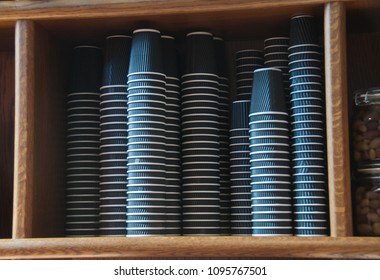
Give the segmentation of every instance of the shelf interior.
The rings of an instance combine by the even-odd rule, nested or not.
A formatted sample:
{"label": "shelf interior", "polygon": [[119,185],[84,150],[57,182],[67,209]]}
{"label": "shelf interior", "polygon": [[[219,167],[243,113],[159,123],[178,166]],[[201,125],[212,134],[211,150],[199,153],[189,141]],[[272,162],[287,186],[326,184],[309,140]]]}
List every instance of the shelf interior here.
{"label": "shelf interior", "polygon": [[[22,25],[28,26],[18,35],[27,38],[26,42],[33,47],[25,47],[26,54],[30,59],[34,75],[26,81],[34,86],[27,101],[31,104],[31,115],[33,119],[33,127],[30,136],[35,140],[29,148],[30,154],[21,155],[20,162],[34,163],[29,167],[24,167],[32,173],[24,186],[29,204],[21,210],[24,214],[22,219],[17,218],[17,231],[13,236],[17,238],[34,237],[64,237],[64,204],[65,172],[65,99],[70,51],[73,46],[80,44],[95,44],[103,47],[106,36],[121,33],[130,35],[135,28],[149,27],[157,28],[163,33],[175,35],[181,45],[187,31],[206,30],[225,39],[228,48],[231,65],[231,84],[233,84],[234,70],[233,62],[235,50],[254,47],[262,49],[264,39],[273,36],[287,36],[291,16],[295,14],[309,13],[316,16],[320,23],[321,35],[323,34],[323,5],[305,5],[301,7],[294,5],[281,9],[258,8],[243,10],[223,10],[204,12],[198,10],[191,13],[180,11],[167,15],[158,15],[144,16],[149,21],[143,21],[141,15],[106,18],[58,19],[45,20],[23,21]],[[234,95],[233,87],[230,95]],[[226,19],[232,22],[226,24]],[[28,216],[33,217],[29,222]]]}
{"label": "shelf interior", "polygon": [[14,29],[1,29],[0,32],[0,137],[0,194],[0,238],[7,238],[11,237],[12,223],[13,180],[14,146],[14,123],[15,87],[15,74]]}

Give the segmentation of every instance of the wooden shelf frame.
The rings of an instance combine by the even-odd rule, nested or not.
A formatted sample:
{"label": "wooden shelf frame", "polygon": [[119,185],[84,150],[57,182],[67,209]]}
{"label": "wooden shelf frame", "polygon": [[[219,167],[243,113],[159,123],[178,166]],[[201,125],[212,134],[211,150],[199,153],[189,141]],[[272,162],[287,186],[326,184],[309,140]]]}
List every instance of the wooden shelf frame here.
{"label": "wooden shelf frame", "polygon": [[84,259],[274,259],[380,259],[380,238],[358,237],[321,238],[275,237],[271,238],[263,237],[152,237],[130,238],[121,237],[113,238],[54,238],[9,240],[0,242],[0,259]]}
{"label": "wooden shelf frame", "polygon": [[[251,0],[229,1],[225,0],[149,1],[122,1],[113,0],[105,6],[100,0],[90,5],[87,0],[79,2],[57,0],[43,3],[39,1],[17,1],[15,5],[0,4],[0,10],[4,12],[0,21],[0,28],[7,28],[16,22],[16,103],[14,197],[13,240],[0,240],[0,258],[7,259],[98,258],[143,259],[156,258],[214,258],[218,259],[237,258],[279,258],[380,259],[380,238],[352,237],[351,190],[348,115],[346,35],[346,1],[310,0],[287,0],[279,1]],[[128,238],[50,238],[50,236],[59,236],[60,229],[56,230],[54,222],[63,212],[63,205],[54,205],[57,196],[61,195],[64,178],[55,177],[51,174],[43,175],[50,168],[49,163],[54,159],[58,160],[64,151],[53,157],[54,148],[41,146],[37,137],[48,137],[51,126],[62,124],[62,118],[48,125],[40,124],[48,104],[53,104],[49,110],[63,110],[63,93],[51,94],[62,86],[62,80],[41,82],[44,74],[55,71],[53,76],[63,75],[64,69],[47,67],[49,60],[59,62],[59,66],[64,66],[64,58],[57,42],[47,35],[56,27],[72,30],[76,23],[84,22],[88,24],[99,19],[111,19],[113,24],[138,21],[146,17],[151,17],[166,26],[170,26],[171,21],[184,23],[185,28],[195,27],[198,22],[203,23],[209,16],[211,28],[219,29],[225,16],[224,12],[243,23],[253,11],[259,14],[256,23],[268,16],[279,16],[285,19],[295,11],[311,11],[320,9],[324,20],[325,66],[328,168],[331,237],[311,238],[291,237],[269,238],[245,237],[162,237]],[[51,215],[40,215],[56,206],[57,212]],[[47,224],[52,227],[47,233],[40,230]],[[195,16],[197,22],[188,22],[189,16]],[[55,143],[63,143],[64,139],[54,139]],[[36,163],[37,159],[43,159],[41,164]]]}

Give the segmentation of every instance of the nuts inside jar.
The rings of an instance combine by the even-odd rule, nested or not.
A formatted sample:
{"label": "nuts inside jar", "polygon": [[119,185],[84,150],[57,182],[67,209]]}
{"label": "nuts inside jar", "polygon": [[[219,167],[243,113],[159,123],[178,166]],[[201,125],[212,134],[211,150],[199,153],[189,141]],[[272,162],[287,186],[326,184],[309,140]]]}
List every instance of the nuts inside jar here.
{"label": "nuts inside jar", "polygon": [[368,190],[365,186],[359,186],[356,190],[355,206],[356,216],[356,230],[359,235],[380,235],[380,192]]}

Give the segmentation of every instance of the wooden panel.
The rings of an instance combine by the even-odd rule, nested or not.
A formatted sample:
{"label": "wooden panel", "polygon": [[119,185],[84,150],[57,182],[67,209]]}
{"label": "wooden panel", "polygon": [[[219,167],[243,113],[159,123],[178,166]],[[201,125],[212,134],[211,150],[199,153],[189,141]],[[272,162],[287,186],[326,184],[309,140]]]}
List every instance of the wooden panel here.
{"label": "wooden panel", "polygon": [[380,1],[376,0],[358,0],[354,1],[349,1],[347,4],[347,8],[350,10],[369,10],[375,7],[380,7]]}
{"label": "wooden panel", "polygon": [[285,259],[300,258],[308,259],[312,258],[321,259],[329,258],[340,259],[380,259],[380,238],[349,237],[345,238],[316,237],[312,238],[286,237],[263,237],[259,238],[247,237],[153,237],[131,238],[120,237],[122,238],[73,238],[51,239],[30,239],[6,241],[0,242],[0,259],[7,259],[11,258],[24,259],[80,258],[97,259],[101,258],[120,259],[157,259],[161,258],[170,259],[239,259],[256,259],[281,258]]}
{"label": "wooden panel", "polygon": [[65,97],[64,93],[65,67],[65,56],[53,38],[49,37],[43,29],[28,20],[17,21],[17,41],[16,52],[17,56],[16,117],[16,125],[15,206],[14,237],[19,238],[32,237],[63,236],[64,198],[64,190],[65,174],[64,170],[65,140]]}
{"label": "wooden panel", "polygon": [[354,90],[364,88],[380,86],[380,32],[374,33],[364,32],[366,33],[352,33],[348,34],[348,74],[349,95],[352,100]]}
{"label": "wooden panel", "polygon": [[[207,27],[213,29],[224,30],[224,34],[218,35],[239,36],[253,31],[259,34],[264,29],[255,27],[262,22],[266,24],[266,30],[281,27],[283,22],[296,13],[323,13],[323,4],[329,0],[288,0],[278,1],[256,0],[252,1],[244,0],[235,1],[221,0],[209,0],[205,1],[197,0],[176,0],[172,1],[164,0],[159,1],[145,0],[136,0],[134,1],[115,1],[105,4],[101,1],[66,1],[40,1],[23,3],[18,1],[16,7],[9,6],[3,7],[0,22],[0,26],[5,26],[19,18],[39,20],[49,26],[71,28],[75,35],[76,28],[82,30],[94,24],[99,31],[113,27],[118,26],[117,30],[125,29],[130,30],[138,26],[160,27],[168,32],[180,29],[185,30]],[[319,11],[314,7],[321,7]],[[225,23],[228,18],[228,24]]]}
{"label": "wooden panel", "polygon": [[13,236],[15,238],[23,238],[32,236],[32,203],[33,193],[34,167],[33,163],[34,135],[34,102],[35,98],[34,85],[34,79],[35,75],[34,68],[34,25],[29,21],[25,20],[17,21],[16,28],[16,44],[15,48],[16,70],[15,111],[15,146],[14,185]]}
{"label": "wooden panel", "polygon": [[13,192],[13,177],[14,128],[14,113],[15,91],[15,74],[14,51],[7,52],[0,52],[0,137],[0,197],[0,238],[11,237],[12,222]]}
{"label": "wooden panel", "polygon": [[346,31],[345,8],[343,3],[332,3],[326,5],[325,12],[325,63],[326,103],[326,116],[327,148],[330,210],[331,236],[348,236],[352,235],[351,190],[350,183],[350,169],[349,136],[347,98],[346,49]]}
{"label": "wooden panel", "polygon": [[65,149],[66,109],[65,102],[67,66],[66,53],[64,47],[52,36],[42,28],[36,24],[35,29],[35,52],[34,56],[35,62],[35,99],[34,103],[35,109],[34,115],[35,121],[34,168],[33,195],[33,221],[32,225],[33,233],[32,237],[52,237],[63,236],[64,230],[64,214],[65,166]]}

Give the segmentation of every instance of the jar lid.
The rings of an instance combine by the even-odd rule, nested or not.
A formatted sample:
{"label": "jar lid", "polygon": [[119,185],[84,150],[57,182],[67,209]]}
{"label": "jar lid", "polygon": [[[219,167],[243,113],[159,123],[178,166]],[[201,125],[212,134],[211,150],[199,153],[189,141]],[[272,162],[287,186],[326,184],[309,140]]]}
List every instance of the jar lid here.
{"label": "jar lid", "polygon": [[362,89],[361,89],[354,91],[355,104],[358,106],[364,105],[375,104],[380,104],[380,87],[372,87],[374,88]]}

